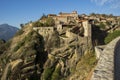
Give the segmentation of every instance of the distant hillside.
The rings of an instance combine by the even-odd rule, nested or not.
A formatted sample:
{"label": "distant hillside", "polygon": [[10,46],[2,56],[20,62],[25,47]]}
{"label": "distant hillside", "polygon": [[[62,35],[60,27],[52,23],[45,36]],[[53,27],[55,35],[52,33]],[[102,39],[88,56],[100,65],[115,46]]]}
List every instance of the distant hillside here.
{"label": "distant hillside", "polygon": [[8,40],[14,36],[14,35],[18,30],[18,28],[12,26],[7,24],[1,24],[0,27],[0,39],[3,39],[7,41]]}

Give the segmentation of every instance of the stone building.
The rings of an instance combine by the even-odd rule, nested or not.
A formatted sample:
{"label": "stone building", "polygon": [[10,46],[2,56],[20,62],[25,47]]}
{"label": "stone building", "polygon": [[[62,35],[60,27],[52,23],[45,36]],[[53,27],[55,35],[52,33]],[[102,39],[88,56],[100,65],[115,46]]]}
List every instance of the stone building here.
{"label": "stone building", "polygon": [[[39,33],[39,34],[43,35],[43,37],[48,35],[52,33],[54,31],[55,27],[56,29],[59,33],[59,34],[66,33],[66,31],[71,30],[75,27],[83,27],[84,31],[83,35],[85,39],[86,37],[86,42],[88,43],[92,43],[92,33],[91,28],[92,30],[91,24],[89,20],[84,20],[86,19],[83,20],[79,19],[78,15],[76,11],[71,12],[73,13],[59,13],[59,15],[51,14],[48,15],[48,17],[52,17],[55,21],[55,26],[53,27],[54,26],[44,27],[39,26],[41,27],[34,27],[33,29]],[[77,22],[77,26],[74,22],[72,25],[72,20],[73,22],[76,21]],[[70,23],[71,21],[71,25]]]}
{"label": "stone building", "polygon": [[59,16],[63,16],[70,17],[74,17],[76,20],[78,17],[77,11],[73,11],[72,13],[61,13],[63,12],[59,13],[58,17]]}
{"label": "stone building", "polygon": [[57,16],[52,18],[55,20],[55,24],[64,24],[68,23],[68,19],[67,16]]}
{"label": "stone building", "polygon": [[55,14],[48,14],[48,17],[54,17],[58,15]]}
{"label": "stone building", "polygon": [[78,19],[78,15],[77,11],[73,11],[72,13],[64,13],[60,12],[58,15],[52,14],[48,14],[48,17],[52,17],[55,21],[56,24],[70,24],[68,23],[73,22]]}

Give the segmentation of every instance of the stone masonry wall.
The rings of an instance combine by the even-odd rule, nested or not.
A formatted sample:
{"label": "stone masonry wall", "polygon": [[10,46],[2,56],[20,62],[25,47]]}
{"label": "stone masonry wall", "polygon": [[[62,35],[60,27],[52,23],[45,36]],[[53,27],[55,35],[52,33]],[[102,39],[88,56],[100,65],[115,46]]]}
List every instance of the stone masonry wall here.
{"label": "stone masonry wall", "polygon": [[[113,61],[117,58],[114,56],[117,56],[118,57],[116,54],[115,51],[117,47],[116,48],[116,43],[117,45],[118,41],[120,41],[120,37],[119,37],[117,38],[111,42],[107,45],[106,46],[102,52],[101,50],[101,53],[99,57],[99,62],[98,60],[97,66],[96,66],[92,76],[91,80],[114,80],[115,77],[116,76],[114,76],[116,71],[114,70],[115,66],[114,65],[116,62]],[[120,55],[120,54],[119,52],[120,52],[120,50],[118,51],[117,51],[119,54],[119,55]],[[115,79],[116,80],[120,80],[120,79]],[[120,61],[120,60],[117,62],[119,62],[119,65],[120,63],[119,61]],[[119,46],[120,48],[120,43]],[[117,69],[118,70],[120,67]],[[119,58],[120,58],[120,56],[119,56]]]}
{"label": "stone masonry wall", "polygon": [[54,31],[54,27],[50,26],[52,27],[35,27],[32,29],[36,31],[43,36],[45,36],[53,32]]}

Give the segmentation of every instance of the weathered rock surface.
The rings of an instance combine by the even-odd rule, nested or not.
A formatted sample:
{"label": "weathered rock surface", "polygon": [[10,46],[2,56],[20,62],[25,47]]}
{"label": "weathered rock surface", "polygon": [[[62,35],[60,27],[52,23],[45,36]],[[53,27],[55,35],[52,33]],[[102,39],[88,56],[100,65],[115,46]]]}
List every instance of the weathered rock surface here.
{"label": "weathered rock surface", "polygon": [[12,80],[16,80],[17,79],[19,74],[20,74],[20,69],[22,68],[20,68],[23,64],[23,60],[19,59],[17,60],[16,60],[7,64],[4,70],[4,72],[1,78],[1,80],[9,80],[7,79]]}
{"label": "weathered rock surface", "polygon": [[47,40],[45,39],[39,34],[36,31],[32,30],[33,28],[29,26],[25,26],[27,27],[23,27],[12,40],[4,44],[7,45],[8,45],[8,47],[5,52],[4,51],[0,57],[0,74],[1,80],[79,80],[86,79],[86,78],[91,70],[94,66],[96,61],[95,59],[95,55],[91,53],[87,50],[88,48],[86,42],[86,38],[85,40],[80,37],[77,35],[68,31],[66,35],[59,35],[57,31],[55,31],[49,35]]}
{"label": "weathered rock surface", "polygon": [[[87,48],[86,40],[84,40],[78,36],[73,33],[72,33],[68,31],[67,30],[67,34],[65,35],[60,36],[60,42],[62,38],[63,42],[65,43],[61,45],[63,46],[56,47],[56,46],[53,47],[51,46],[52,49],[48,55],[48,57],[47,61],[46,61],[44,66],[44,70],[41,76],[41,80],[59,80],[63,79],[68,80],[79,80],[86,79],[86,78],[91,70],[91,69],[94,65],[96,60],[95,61],[95,57],[94,54],[87,52],[88,46]],[[55,44],[53,43],[57,41],[55,41],[51,43]],[[52,38],[53,40],[55,39],[53,38]],[[85,57],[82,57],[83,56]]]}
{"label": "weathered rock surface", "polygon": [[[10,41],[9,48],[7,48],[5,52],[0,57],[0,66],[1,80],[24,80],[29,79],[29,80],[34,78],[34,79],[38,80],[41,78],[37,76],[42,74],[41,73],[43,68],[43,66],[47,58],[47,54],[44,50],[44,44],[43,37],[36,32],[32,30],[32,28],[28,26],[27,26],[20,30],[15,37]],[[8,41],[5,45],[7,44],[8,46]]]}

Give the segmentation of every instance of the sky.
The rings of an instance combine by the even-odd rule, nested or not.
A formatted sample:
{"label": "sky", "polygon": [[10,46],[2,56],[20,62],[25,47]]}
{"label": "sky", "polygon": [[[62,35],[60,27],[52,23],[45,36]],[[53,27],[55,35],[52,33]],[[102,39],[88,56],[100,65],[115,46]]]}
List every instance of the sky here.
{"label": "sky", "polygon": [[0,24],[2,24],[6,23],[10,25],[15,26],[19,28],[20,28],[20,24],[23,23],[23,24],[29,22],[29,21],[33,21],[37,20],[44,14],[58,14],[60,12],[67,12],[69,13],[75,10],[76,11],[80,14],[84,14],[82,13],[88,14],[93,13],[108,14],[112,14],[118,16],[120,16],[120,1],[118,0],[0,0]]}

